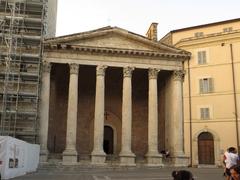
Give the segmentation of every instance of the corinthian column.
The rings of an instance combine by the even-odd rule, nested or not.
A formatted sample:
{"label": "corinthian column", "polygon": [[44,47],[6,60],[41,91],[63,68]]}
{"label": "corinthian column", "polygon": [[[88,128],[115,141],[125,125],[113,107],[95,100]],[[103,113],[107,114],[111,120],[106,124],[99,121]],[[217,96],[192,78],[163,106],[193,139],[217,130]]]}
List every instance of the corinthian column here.
{"label": "corinthian column", "polygon": [[155,69],[149,69],[149,87],[148,106],[148,152],[146,156],[147,158],[147,162],[149,166],[162,166],[162,156],[159,154],[158,149],[158,97],[157,82],[157,78],[159,70]]}
{"label": "corinthian column", "polygon": [[172,104],[173,107],[172,112],[172,123],[170,124],[174,125],[171,130],[172,137],[172,142],[171,146],[172,152],[170,152],[172,156],[174,165],[177,166],[187,166],[188,164],[188,159],[185,155],[184,153],[183,134],[183,96],[182,85],[184,77],[184,71],[179,70],[181,71],[174,71],[173,75],[173,79]]}
{"label": "corinthian column", "polygon": [[67,122],[67,127],[66,144],[66,148],[64,152],[63,153],[63,163],[67,165],[68,164],[73,164],[77,163],[77,159],[76,142],[77,119],[78,99],[78,74],[79,68],[78,64],[70,64],[70,71],[69,90],[68,103]]}
{"label": "corinthian column", "polygon": [[94,139],[93,150],[91,154],[92,157],[91,160],[93,164],[104,164],[106,155],[104,151],[103,150],[103,146],[104,126],[104,120],[105,94],[105,71],[107,67],[108,66],[97,66],[96,73],[96,88],[95,103],[95,107],[94,126]]}
{"label": "corinthian column", "polygon": [[123,83],[123,87],[122,106],[122,143],[120,155],[120,163],[121,165],[134,166],[135,164],[135,156],[132,152],[131,149],[132,137],[131,139],[132,125],[132,78],[132,71],[135,69],[131,67],[125,67],[123,70],[123,76],[124,74]]}
{"label": "corinthian column", "polygon": [[48,133],[49,115],[49,105],[50,87],[50,78],[51,64],[48,62],[44,61],[42,65],[42,79],[41,92],[40,107],[41,111],[40,112],[40,132],[39,136],[40,144],[40,162],[46,162],[48,158],[48,151],[47,147]]}

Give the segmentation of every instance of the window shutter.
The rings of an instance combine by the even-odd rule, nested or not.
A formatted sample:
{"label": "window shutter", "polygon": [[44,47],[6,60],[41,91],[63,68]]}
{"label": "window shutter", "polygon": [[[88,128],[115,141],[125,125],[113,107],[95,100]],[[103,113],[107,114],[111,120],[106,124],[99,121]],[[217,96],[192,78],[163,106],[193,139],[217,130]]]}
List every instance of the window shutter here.
{"label": "window shutter", "polygon": [[198,64],[201,64],[201,51],[199,51],[198,54]]}
{"label": "window shutter", "polygon": [[200,89],[199,88],[200,93],[203,93],[203,79],[200,79],[199,82],[199,87]]}
{"label": "window shutter", "polygon": [[209,108],[205,108],[205,119],[209,119],[210,117],[209,112]]}
{"label": "window shutter", "polygon": [[213,82],[213,78],[209,78],[209,92],[213,92],[214,91]]}
{"label": "window shutter", "polygon": [[206,64],[206,51],[202,51],[202,64]]}
{"label": "window shutter", "polygon": [[202,108],[200,108],[200,119],[204,119],[204,109]]}

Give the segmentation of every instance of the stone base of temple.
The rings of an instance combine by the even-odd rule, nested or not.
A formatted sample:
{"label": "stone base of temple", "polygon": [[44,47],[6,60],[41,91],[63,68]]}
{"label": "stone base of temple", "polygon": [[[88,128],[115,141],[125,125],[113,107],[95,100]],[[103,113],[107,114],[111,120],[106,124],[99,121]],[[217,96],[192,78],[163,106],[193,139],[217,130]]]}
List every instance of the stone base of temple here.
{"label": "stone base of temple", "polygon": [[176,167],[187,167],[189,164],[189,157],[185,155],[179,155],[172,157],[172,165]]}
{"label": "stone base of temple", "polygon": [[77,151],[75,150],[65,150],[63,153],[63,159],[62,164],[65,165],[76,165],[78,160],[76,159],[78,159],[77,156],[78,158]]}
{"label": "stone base of temple", "polygon": [[93,152],[91,155],[91,164],[94,165],[106,165],[105,160],[106,162],[106,154],[103,152]]}
{"label": "stone base of temple", "polygon": [[119,157],[120,155],[120,166],[136,166],[135,159],[135,155],[132,153],[128,154],[124,153],[120,153]]}
{"label": "stone base of temple", "polygon": [[148,154],[146,155],[146,159],[147,161],[146,166],[151,167],[161,167],[163,166],[162,159],[162,155],[158,154]]}

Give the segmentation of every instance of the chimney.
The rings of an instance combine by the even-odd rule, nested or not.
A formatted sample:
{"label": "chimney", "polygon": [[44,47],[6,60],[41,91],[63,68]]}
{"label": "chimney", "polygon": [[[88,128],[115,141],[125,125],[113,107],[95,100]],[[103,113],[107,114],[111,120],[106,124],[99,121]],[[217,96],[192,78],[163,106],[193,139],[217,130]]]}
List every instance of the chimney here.
{"label": "chimney", "polygon": [[158,23],[152,23],[149,28],[146,34],[146,35],[150,40],[157,41],[158,40],[157,37],[157,27]]}

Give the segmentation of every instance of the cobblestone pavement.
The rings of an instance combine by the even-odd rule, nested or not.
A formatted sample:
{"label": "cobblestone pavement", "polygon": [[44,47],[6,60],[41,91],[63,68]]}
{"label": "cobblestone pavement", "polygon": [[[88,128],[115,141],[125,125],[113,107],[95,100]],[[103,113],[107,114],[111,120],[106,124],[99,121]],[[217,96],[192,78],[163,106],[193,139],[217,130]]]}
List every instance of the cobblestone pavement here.
{"label": "cobblestone pavement", "polygon": [[[161,168],[157,169],[157,168],[152,169],[142,168],[135,169],[81,169],[75,170],[77,169],[71,170],[72,169],[65,170],[67,169],[59,170],[39,170],[38,172],[24,176],[13,179],[15,180],[172,180],[171,173],[174,170],[179,170],[176,168]],[[223,174],[223,170],[219,168],[220,169],[214,168],[186,168],[194,174],[194,179],[201,180],[224,180]]]}

